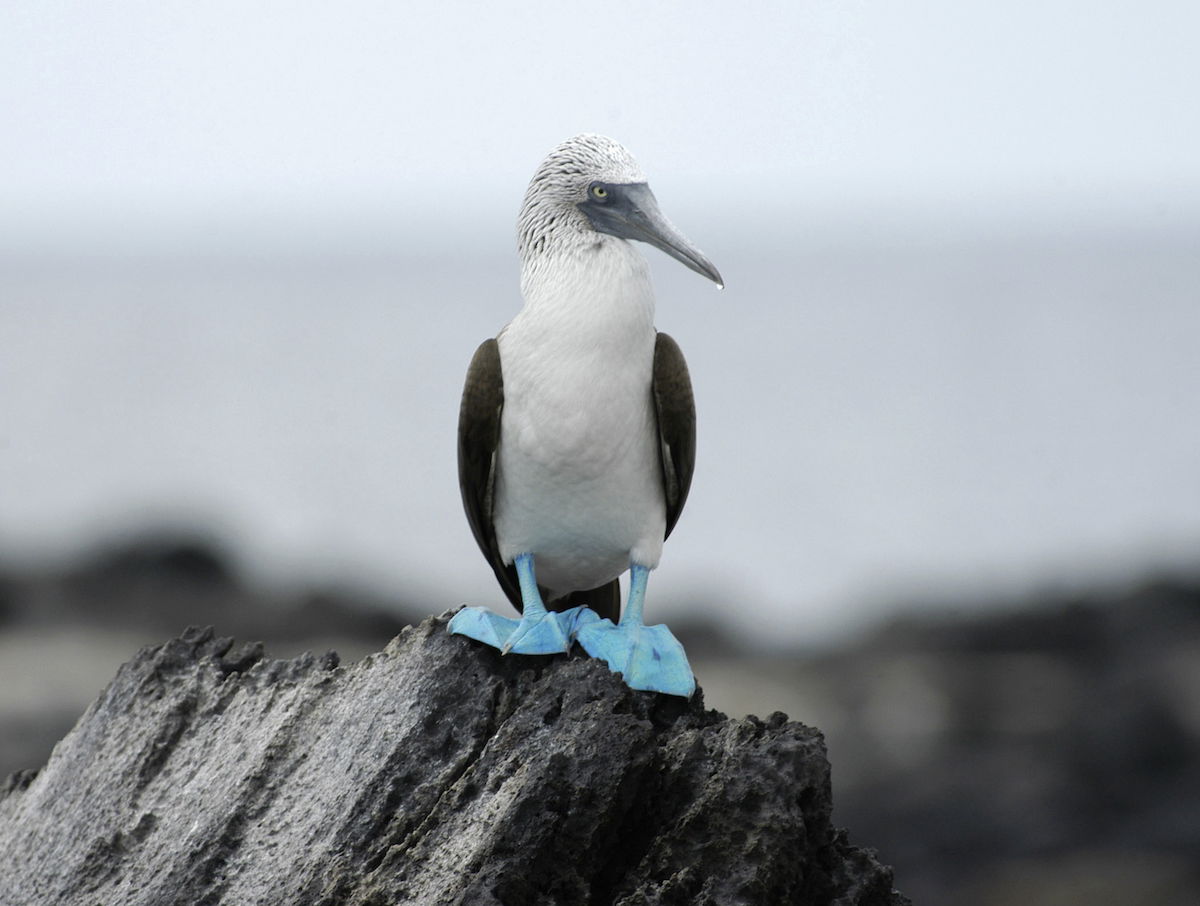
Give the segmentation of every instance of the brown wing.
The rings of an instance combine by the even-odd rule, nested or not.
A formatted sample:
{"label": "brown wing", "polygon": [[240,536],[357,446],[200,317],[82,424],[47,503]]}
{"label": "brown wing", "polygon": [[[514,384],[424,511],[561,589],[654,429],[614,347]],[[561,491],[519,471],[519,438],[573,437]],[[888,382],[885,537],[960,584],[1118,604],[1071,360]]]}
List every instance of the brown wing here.
{"label": "brown wing", "polygon": [[666,509],[666,537],[670,535],[684,506],[690,488],[695,460],[695,410],[691,383],[686,363],[678,344],[668,334],[658,333],[654,352],[652,390],[657,416],[661,463]]}
{"label": "brown wing", "polygon": [[468,521],[478,545],[491,566],[505,594],[519,611],[523,607],[515,568],[504,564],[498,549],[493,520],[494,485],[503,403],[503,382],[498,344],[494,338],[483,342],[475,352],[467,372],[460,409],[458,433],[458,465],[461,496]]}

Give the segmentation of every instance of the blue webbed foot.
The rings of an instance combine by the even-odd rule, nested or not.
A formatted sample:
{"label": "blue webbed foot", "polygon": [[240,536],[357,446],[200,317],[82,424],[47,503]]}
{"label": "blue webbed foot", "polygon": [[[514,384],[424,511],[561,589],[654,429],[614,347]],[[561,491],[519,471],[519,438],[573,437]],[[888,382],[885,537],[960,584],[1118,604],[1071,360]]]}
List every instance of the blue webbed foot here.
{"label": "blue webbed foot", "polygon": [[580,609],[576,608],[560,613],[547,611],[538,590],[534,572],[532,554],[522,554],[514,559],[522,594],[523,616],[518,620],[502,616],[482,607],[466,607],[453,617],[449,626],[450,632],[467,636],[500,649],[502,653],[535,654],[549,654],[567,652],[572,644]]}
{"label": "blue webbed foot", "polygon": [[534,654],[549,654],[566,652],[571,645],[577,608],[563,613],[548,612],[528,613],[518,620],[502,616],[482,607],[466,607],[451,619],[449,627],[450,632],[467,636],[497,648],[503,653]]}
{"label": "blue webbed foot", "polygon": [[577,639],[588,653],[606,661],[612,671],[622,673],[626,684],[635,689],[688,697],[695,691],[695,680],[682,645],[665,625],[646,626],[638,624],[626,624],[614,625],[610,620],[599,620],[579,628]]}
{"label": "blue webbed foot", "polygon": [[635,564],[631,567],[631,582],[628,606],[618,626],[588,611],[577,618],[576,638],[590,655],[605,660],[611,670],[622,674],[627,685],[635,689],[689,697],[695,692],[695,680],[682,645],[665,625],[646,626],[641,622],[645,590],[649,569]]}
{"label": "blue webbed foot", "polygon": [[562,613],[550,612],[531,613],[526,611],[501,648],[503,655],[511,652],[521,654],[543,654],[562,653],[568,651],[572,643],[570,631],[571,615]]}
{"label": "blue webbed foot", "polygon": [[497,614],[484,607],[470,606],[464,608],[452,617],[448,627],[450,633],[463,635],[497,648],[502,648],[516,627],[518,621]]}

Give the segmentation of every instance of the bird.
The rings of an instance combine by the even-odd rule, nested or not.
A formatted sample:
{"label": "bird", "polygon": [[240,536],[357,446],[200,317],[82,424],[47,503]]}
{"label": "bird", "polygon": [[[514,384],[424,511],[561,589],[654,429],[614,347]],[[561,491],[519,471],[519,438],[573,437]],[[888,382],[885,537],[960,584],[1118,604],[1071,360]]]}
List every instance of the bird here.
{"label": "bird", "polygon": [[[612,138],[584,132],[554,147],[533,173],[519,213],[517,231],[522,307],[506,326],[478,347],[468,368],[459,415],[458,458],[461,498],[475,539],[521,619],[515,620],[478,606],[464,607],[453,616],[448,629],[510,653],[545,654],[567,651],[576,640],[591,656],[603,659],[631,688],[687,697],[695,691],[695,679],[681,644],[665,625],[645,626],[643,608],[649,573],[659,565],[664,542],[676,524],[688,496],[695,462],[695,411],[688,367],[677,343],[655,327],[655,299],[647,260],[630,240],[653,246],[723,288],[717,268],[665,218],[641,168],[628,150]],[[630,572],[628,599],[622,613],[618,577]]]}

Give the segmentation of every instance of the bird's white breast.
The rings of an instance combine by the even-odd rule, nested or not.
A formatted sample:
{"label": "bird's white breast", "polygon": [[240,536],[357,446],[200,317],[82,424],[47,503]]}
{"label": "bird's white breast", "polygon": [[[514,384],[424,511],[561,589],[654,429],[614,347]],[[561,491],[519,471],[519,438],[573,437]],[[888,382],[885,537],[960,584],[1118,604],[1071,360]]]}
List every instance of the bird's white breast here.
{"label": "bird's white breast", "polygon": [[622,573],[632,560],[653,568],[661,555],[665,514],[651,381],[655,340],[653,292],[645,259],[624,241],[607,240],[527,263],[521,280],[526,306],[498,337],[505,392],[495,493],[495,526],[501,554],[507,562],[520,553],[533,553],[539,582],[558,593],[598,586]]}

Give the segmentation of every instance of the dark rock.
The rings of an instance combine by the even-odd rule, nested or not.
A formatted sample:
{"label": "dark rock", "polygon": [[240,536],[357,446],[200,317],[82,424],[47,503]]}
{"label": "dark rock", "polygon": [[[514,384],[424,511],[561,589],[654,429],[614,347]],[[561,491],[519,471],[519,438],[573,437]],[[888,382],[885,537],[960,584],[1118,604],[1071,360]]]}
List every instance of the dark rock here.
{"label": "dark rock", "polygon": [[198,536],[179,533],[148,533],[145,537],[135,538],[97,553],[73,571],[70,580],[84,583],[99,582],[121,583],[149,578],[164,582],[232,589],[238,581],[230,557],[218,544]]}
{"label": "dark rock", "polygon": [[404,630],[385,650],[345,668],[330,656],[277,661],[200,629],[143,652],[126,664],[38,773],[11,777],[0,797],[0,902],[24,904],[459,904],[902,904],[908,901],[891,890],[891,872],[832,827],[829,768],[821,733],[778,715],[734,721],[693,701],[631,691],[599,662],[580,657],[510,658],[447,633],[441,617]]}
{"label": "dark rock", "polygon": [[109,631],[120,628],[146,634],[147,640],[161,638],[196,622],[219,625],[243,637],[261,638],[273,645],[328,635],[382,645],[408,623],[404,616],[419,618],[428,611],[408,602],[384,599],[361,588],[311,588],[287,591],[262,589],[242,579],[227,546],[201,533],[165,528],[107,541],[91,551],[47,571],[9,569],[0,573],[0,625],[93,626]]}
{"label": "dark rock", "polygon": [[[825,720],[839,780],[837,817],[886,852],[913,897],[923,903],[1191,904],[1200,882],[1200,583],[1159,581],[1129,590],[1114,589],[1088,598],[1051,600],[1023,609],[1010,605],[967,617],[926,616],[894,625],[853,647],[828,656],[812,669],[829,684],[846,720]],[[1068,893],[1068,879],[1104,878]],[[1056,865],[1063,877],[1051,884]]]}

